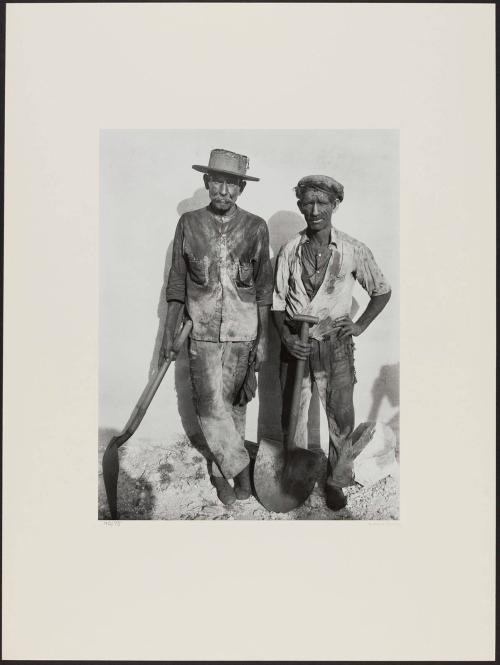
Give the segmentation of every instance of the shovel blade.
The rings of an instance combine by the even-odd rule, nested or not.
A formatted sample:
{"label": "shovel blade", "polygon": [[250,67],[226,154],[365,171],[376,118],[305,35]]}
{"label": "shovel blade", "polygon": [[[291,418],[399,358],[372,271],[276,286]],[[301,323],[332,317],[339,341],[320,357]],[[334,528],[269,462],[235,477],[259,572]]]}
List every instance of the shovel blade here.
{"label": "shovel blade", "polygon": [[296,448],[287,455],[282,442],[270,439],[261,439],[255,463],[254,474],[254,488],[258,499],[265,508],[271,511],[285,513],[303,504],[314,488],[317,479],[320,461],[319,455],[306,449]]}
{"label": "shovel blade", "polygon": [[107,447],[103,456],[102,463],[103,476],[106,493],[111,516],[111,519],[118,519],[117,504],[117,488],[119,469],[118,447],[116,444],[117,437],[113,437]]}

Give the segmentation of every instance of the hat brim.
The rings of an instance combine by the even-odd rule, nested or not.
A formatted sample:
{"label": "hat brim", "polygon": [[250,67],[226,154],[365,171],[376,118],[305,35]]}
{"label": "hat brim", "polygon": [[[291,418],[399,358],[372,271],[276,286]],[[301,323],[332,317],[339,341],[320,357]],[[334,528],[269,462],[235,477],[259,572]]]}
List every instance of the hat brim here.
{"label": "hat brim", "polygon": [[235,172],[218,169],[213,169],[206,166],[200,165],[192,165],[192,168],[197,171],[205,173],[222,173],[228,175],[234,176],[244,180],[255,181],[259,181],[260,179],[256,177],[246,175],[242,175]]}

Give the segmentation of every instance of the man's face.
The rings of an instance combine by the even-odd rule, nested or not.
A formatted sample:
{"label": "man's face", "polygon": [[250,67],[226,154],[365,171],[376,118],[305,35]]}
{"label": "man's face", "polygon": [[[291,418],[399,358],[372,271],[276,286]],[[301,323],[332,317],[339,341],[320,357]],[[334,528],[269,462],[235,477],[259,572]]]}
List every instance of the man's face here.
{"label": "man's face", "polygon": [[301,199],[296,202],[307,223],[309,229],[314,232],[320,231],[330,226],[332,214],[338,204],[338,199],[333,202],[328,194],[320,190],[312,189],[307,189],[303,194]]}
{"label": "man's face", "polygon": [[209,193],[213,208],[223,214],[231,209],[235,203],[238,197],[243,190],[246,183],[238,177],[220,173],[211,173],[204,176],[205,186]]}

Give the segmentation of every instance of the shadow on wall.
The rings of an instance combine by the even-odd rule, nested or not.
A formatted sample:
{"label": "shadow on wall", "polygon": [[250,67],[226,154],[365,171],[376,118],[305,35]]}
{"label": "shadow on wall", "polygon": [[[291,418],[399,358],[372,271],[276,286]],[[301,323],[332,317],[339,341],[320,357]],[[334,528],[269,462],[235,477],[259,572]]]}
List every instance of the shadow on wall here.
{"label": "shadow on wall", "polygon": [[[187,345],[184,345],[174,364],[175,380],[175,386],[177,397],[178,410],[184,430],[193,445],[209,462],[212,458],[204,437],[199,426],[194,406],[187,350]],[[159,352],[164,332],[167,309],[167,302],[165,296],[169,273],[172,261],[173,239],[168,246],[165,258],[163,281],[159,296],[157,309],[158,327],[149,372],[150,377],[157,371]],[[179,217],[184,213],[204,207],[209,203],[208,193],[205,188],[198,188],[191,197],[183,200],[176,206]]]}
{"label": "shadow on wall", "polygon": [[400,362],[389,365],[383,365],[372,387],[372,403],[368,419],[370,421],[376,421],[383,399],[387,399],[391,407],[398,407],[396,412],[386,424],[390,426],[394,432],[397,442],[396,453],[399,460],[400,428],[399,424],[400,418],[400,411],[399,407],[400,403],[399,387],[400,381]]}
{"label": "shadow on wall", "polygon": [[[259,406],[257,436],[259,442],[264,437],[278,440],[282,439],[281,416],[282,405],[279,378],[279,363],[281,342],[270,313],[269,322],[269,335],[268,358],[262,365],[258,375],[258,390]],[[268,223],[270,246],[273,255],[272,264],[274,272],[277,255],[281,246],[294,235],[304,228],[304,219],[296,213],[282,210],[275,213],[269,218]],[[315,444],[319,445],[319,405],[318,400],[311,399],[309,426],[314,433]],[[317,419],[313,416],[317,407]],[[310,434],[308,445],[312,444]]]}
{"label": "shadow on wall", "polygon": [[[157,308],[158,326],[155,342],[149,370],[150,379],[157,369],[159,353],[164,331],[167,311],[167,304],[165,296],[169,273],[172,261],[173,238],[167,249],[165,258],[163,278],[163,283],[160,291]],[[184,213],[204,207],[209,203],[208,193],[205,188],[198,188],[190,198],[184,199],[177,205],[177,212],[179,217]]]}

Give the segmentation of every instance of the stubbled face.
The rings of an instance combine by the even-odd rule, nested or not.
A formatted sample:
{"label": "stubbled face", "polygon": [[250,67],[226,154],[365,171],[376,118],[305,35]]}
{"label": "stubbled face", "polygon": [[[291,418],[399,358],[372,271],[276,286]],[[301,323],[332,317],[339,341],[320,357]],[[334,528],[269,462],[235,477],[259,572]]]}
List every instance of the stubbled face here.
{"label": "stubbled face", "polygon": [[208,191],[213,208],[222,214],[226,213],[232,208],[241,192],[243,191],[246,183],[238,177],[220,173],[204,174],[205,187]]}
{"label": "stubbled face", "polygon": [[334,211],[338,207],[339,200],[332,201],[327,193],[320,190],[311,189],[307,189],[303,194],[301,199],[296,202],[311,232],[317,232],[330,227],[331,223],[331,218]]}

